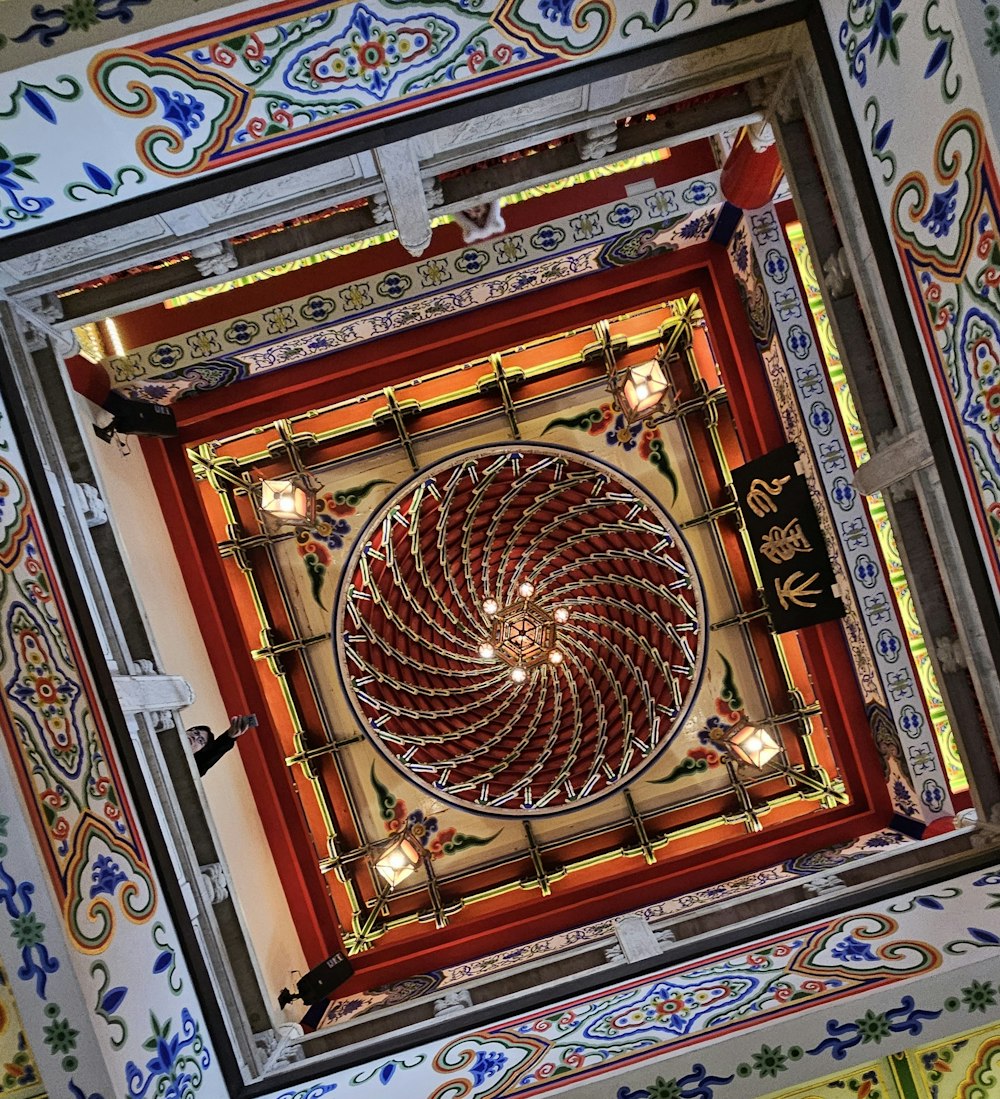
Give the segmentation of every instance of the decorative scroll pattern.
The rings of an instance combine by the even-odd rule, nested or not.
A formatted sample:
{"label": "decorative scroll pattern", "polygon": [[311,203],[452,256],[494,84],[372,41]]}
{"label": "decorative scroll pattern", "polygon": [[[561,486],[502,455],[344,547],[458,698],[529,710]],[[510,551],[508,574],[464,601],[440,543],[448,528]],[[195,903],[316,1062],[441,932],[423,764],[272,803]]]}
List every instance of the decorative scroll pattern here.
{"label": "decorative scroll pattern", "polygon": [[97,949],[107,942],[118,914],[136,922],[150,918],[156,903],[155,888],[128,808],[121,796],[118,777],[90,697],[74,635],[65,629],[65,611],[23,479],[8,459],[0,458],[0,567],[5,578],[3,608],[6,636],[0,648],[0,671],[5,689],[2,710],[4,733],[23,782],[35,802],[43,838],[52,853],[55,886],[66,901],[70,930],[81,949]]}
{"label": "decorative scroll pattern", "polygon": [[[951,791],[956,794],[968,788],[949,719],[944,707],[896,546],[895,539],[882,496],[878,495],[864,498],[889,576],[909,648],[918,673],[920,687],[943,759]],[[853,397],[849,389],[801,225],[795,222],[785,228],[820,341],[823,357],[855,463],[860,464],[868,459],[867,445],[854,409]],[[904,729],[908,733],[911,726],[920,727],[922,716],[914,710]]]}
{"label": "decorative scroll pattern", "polygon": [[767,296],[777,338],[763,354],[769,377],[783,407],[786,436],[811,448],[815,473],[822,483],[821,496],[830,501],[830,540],[839,545],[843,557],[842,588],[853,590],[857,611],[844,619],[856,660],[862,647],[871,654],[859,661],[863,688],[870,699],[870,718],[885,761],[890,794],[899,813],[930,820],[950,810],[948,787],[908,646],[902,638],[893,593],[880,556],[871,523],[852,484],[852,452],[839,417],[829,378],[812,334],[808,307],[795,276],[792,256],[772,207],[750,213],[733,237],[730,253],[737,279],[745,285],[744,300],[752,300],[762,287]]}
{"label": "decorative scroll pattern", "polygon": [[[333,1001],[319,1026],[333,1025],[388,1006],[408,1001],[479,978],[495,975],[557,952],[608,939],[614,934],[614,921],[604,920],[461,964],[388,985],[373,992]],[[848,864],[855,860],[910,841],[899,832],[887,831],[863,837],[854,843],[811,853],[776,866],[726,882],[689,892],[644,908],[638,912],[646,921],[654,922],[716,904],[722,899],[748,897],[764,888]]]}
{"label": "decorative scroll pattern", "polygon": [[[921,1039],[928,1054],[963,1026],[1000,1022],[1000,991],[995,980],[973,967],[954,968],[960,959],[946,951],[957,917],[984,928],[996,924],[987,909],[1000,874],[974,874],[942,884],[931,896],[919,893],[891,901],[902,913],[892,917],[885,907],[831,919],[796,931],[602,990],[598,995],[565,1002],[458,1037],[425,1045],[383,1066],[386,1076],[379,1093],[391,1099],[422,1093],[437,1099],[525,1099],[590,1082],[620,1099],[736,1099],[836,1073],[838,1086],[831,1090],[795,1092],[796,1099],[831,1099],[838,1094],[863,1099],[899,1099],[874,1090],[881,1076],[869,1076],[872,1054]],[[987,1080],[998,1060],[986,1032],[960,1064],[963,1081]],[[315,1082],[314,1086],[358,1087],[347,1071]],[[988,1099],[965,1084],[966,1090],[926,1092],[961,1099]],[[999,942],[982,948],[984,960],[994,966],[1000,950]],[[379,1066],[366,1066],[361,1083],[381,1078]],[[287,1093],[275,1093],[268,1099],[292,1099]]]}
{"label": "decorative scroll pattern", "polygon": [[870,150],[869,167],[886,224],[891,235],[956,458],[966,486],[965,497],[979,531],[984,557],[1000,597],[1000,464],[993,393],[1000,334],[1000,263],[996,145],[983,124],[990,115],[980,89],[991,88],[996,76],[997,34],[996,5],[972,3],[966,13],[956,0],[925,0],[904,6],[897,0],[878,5],[848,1],[824,5],[831,34],[839,40],[848,96],[864,146]]}
{"label": "decorative scroll pattern", "polygon": [[[46,121],[51,130],[38,148],[34,112],[15,100],[16,80],[0,81],[0,142],[18,154],[38,155],[35,190],[7,192],[0,230],[11,232],[170,187],[174,182],[310,142],[493,85],[521,81],[541,72],[728,21],[745,0],[684,0],[666,18],[664,1],[636,0],[496,0],[411,6],[405,13],[383,0],[351,5],[310,6],[289,0],[262,10],[238,12],[156,37],[133,38],[128,46],[84,50],[22,70],[40,88],[72,80],[83,92]],[[65,34],[109,20],[128,22],[142,0],[68,0],[60,6],[35,5],[26,24],[9,31],[5,55],[22,43],[51,44]],[[105,134],[97,158],[92,140],[95,133]],[[776,6],[779,0],[755,0],[754,6]]]}
{"label": "decorative scroll pattern", "polygon": [[911,292],[919,305],[922,330],[928,344],[939,392],[946,394],[945,415],[955,438],[962,439],[959,462],[975,491],[969,497],[992,561],[995,578],[1000,575],[1000,451],[996,430],[1000,417],[994,393],[1000,367],[1000,193],[994,164],[978,117],[967,111],[954,114],[939,137],[934,152],[933,182],[917,171],[901,180],[894,196],[894,215],[898,246]]}
{"label": "decorative scroll pattern", "polygon": [[[5,626],[0,642],[0,674],[5,688],[0,710],[0,764],[4,768],[0,807],[0,961],[16,995],[26,1035],[23,1051],[0,1067],[3,1093],[15,1088],[2,1074],[25,1081],[32,1070],[29,1048],[52,1095],[101,1099],[128,1094],[196,1099],[203,1080],[214,1094],[224,1089],[212,1054],[201,1035],[201,1012],[191,994],[185,963],[155,941],[168,918],[159,906],[159,892],[119,774],[113,748],[6,418],[0,409],[0,610]],[[154,1048],[128,1039],[148,1032],[150,1009],[158,1014],[162,1043]],[[135,1092],[128,1063],[142,1064],[142,1086]],[[142,996],[128,994],[139,983]]]}

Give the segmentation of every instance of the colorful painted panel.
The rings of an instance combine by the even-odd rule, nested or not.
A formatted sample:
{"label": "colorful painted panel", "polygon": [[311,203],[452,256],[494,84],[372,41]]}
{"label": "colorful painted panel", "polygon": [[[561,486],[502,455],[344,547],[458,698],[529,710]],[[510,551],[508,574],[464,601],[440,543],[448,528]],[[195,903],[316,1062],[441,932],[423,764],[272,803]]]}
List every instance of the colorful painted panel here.
{"label": "colorful painted panel", "polygon": [[45,1093],[40,1074],[13,993],[9,977],[0,964],[0,1096],[11,1099],[44,1099]]}
{"label": "colorful painted panel", "polygon": [[[989,908],[1000,874],[976,873],[853,915],[815,924],[792,933],[603,990],[599,995],[563,1003],[450,1040],[430,1043],[375,1065],[322,1078],[303,1091],[273,1092],[269,1099],[302,1099],[369,1086],[375,1079],[385,1099],[406,1099],[415,1094],[493,1099],[536,1096],[575,1086],[585,1097],[614,1095],[621,1099],[739,1099],[771,1092],[775,1084],[804,1085],[811,1079],[838,1079],[846,1085],[828,1093],[867,1099],[898,1099],[893,1094],[872,1096],[874,1085],[890,1080],[884,1069],[866,1080],[873,1054],[919,1040],[938,1042],[971,1024],[1000,1022],[1000,991],[995,975],[1000,949],[1000,924]],[[795,1099],[828,1099],[822,1090],[817,1098],[799,1091]],[[971,1091],[961,1099],[987,1099]]]}
{"label": "colorful painted panel", "polygon": [[0,723],[21,776],[23,789],[32,797],[43,841],[51,854],[54,884],[66,903],[69,926],[80,949],[98,951],[112,938],[118,918],[142,923],[151,918],[156,906],[156,889],[126,800],[122,797],[120,780],[74,634],[66,626],[66,611],[25,481],[8,456],[0,456],[0,477],[4,491],[0,536],[0,566],[3,570],[3,609],[6,634],[0,653],[0,671],[5,687]]}
{"label": "colorful painted panel", "polygon": [[5,688],[0,710],[0,763],[4,775],[0,804],[0,911],[0,951],[37,1062],[54,1095],[91,1099],[172,1093],[190,1099],[205,1083],[206,1093],[223,1094],[223,1083],[205,1035],[202,1017],[120,775],[115,753],[35,506],[6,413],[0,420],[0,608],[5,626],[0,640],[0,668]]}
{"label": "colorful painted panel", "polygon": [[[36,61],[111,42],[126,32],[133,33],[141,30],[148,33],[162,26],[164,13],[160,5],[152,4],[150,0],[67,0],[63,4],[39,6],[34,0],[4,0],[0,42],[5,68],[23,67]],[[178,0],[170,6],[171,19],[205,18],[213,7],[222,7],[218,0]]]}
{"label": "colorful painted panel", "polygon": [[[490,0],[485,4],[445,3],[401,10],[375,0],[365,4],[316,6],[285,2],[151,38],[135,38],[123,47],[77,53],[10,72],[0,82],[0,162],[10,166],[0,176],[0,232],[10,233],[169,187],[173,181],[216,170],[441,101],[598,56],[603,56],[725,21],[740,13],[748,0],[728,0],[727,4],[634,0],[616,5],[606,0]],[[35,11],[35,21],[57,29],[81,19],[94,23],[116,13],[99,3]],[[8,36],[15,40],[33,35],[27,26]],[[756,8],[779,0],[755,0]]]}
{"label": "colorful painted panel", "polygon": [[[895,538],[881,493],[863,498],[877,536],[883,560],[889,571],[889,577],[913,661],[918,671],[919,685],[946,769],[949,787],[954,794],[969,788],[958,753],[953,730],[938,689],[937,683],[895,542]],[[869,458],[866,441],[854,410],[854,400],[849,388],[801,225],[797,222],[786,226],[786,234],[795,259],[800,282],[805,292],[819,338],[823,357],[855,464],[860,464]]]}
{"label": "colorful painted panel", "polygon": [[955,0],[923,0],[919,3],[877,5],[827,1],[823,5],[832,39],[838,44],[842,74],[886,222],[895,246],[951,440],[967,485],[969,506],[978,525],[983,550],[996,590],[1000,592],[1000,451],[997,447],[997,410],[992,396],[1000,343],[1000,252],[998,245],[996,143],[983,123],[987,115],[970,52],[970,38],[977,50],[990,49],[989,5],[982,7],[981,18],[963,24]]}
{"label": "colorful painted panel", "polygon": [[[950,1038],[943,1042],[920,1046],[905,1055],[905,1066],[900,1063],[904,1058],[892,1058],[893,1066],[901,1083],[912,1083],[917,1099],[991,1099],[1000,1084],[1000,1031],[994,1025]],[[983,1013],[996,1004],[997,992],[995,985],[988,981],[975,981],[964,992],[963,999],[971,1015]]]}
{"label": "colorful painted panel", "polygon": [[[603,920],[498,953],[394,983],[374,991],[333,1001],[317,1028],[340,1024],[368,1013],[410,1001],[522,966],[536,959],[549,958],[560,952],[578,948],[582,943],[608,940],[614,935],[614,920]],[[856,860],[912,841],[900,833],[889,830],[862,837],[853,843],[827,849],[789,860],[782,864],[720,884],[697,890],[639,909],[636,913],[652,923],[718,904],[721,900],[750,896],[765,888],[847,865]]]}

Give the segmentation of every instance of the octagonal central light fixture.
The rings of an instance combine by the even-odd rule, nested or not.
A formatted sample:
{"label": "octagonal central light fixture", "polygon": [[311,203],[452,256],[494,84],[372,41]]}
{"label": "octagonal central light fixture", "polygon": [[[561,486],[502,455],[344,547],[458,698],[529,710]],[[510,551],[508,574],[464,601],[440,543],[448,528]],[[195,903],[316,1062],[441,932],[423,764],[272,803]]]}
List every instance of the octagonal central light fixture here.
{"label": "octagonal central light fixture", "polygon": [[511,679],[516,683],[524,683],[530,670],[546,663],[556,666],[562,663],[564,655],[558,646],[558,626],[568,621],[570,613],[564,608],[545,609],[534,601],[534,586],[528,581],[519,584],[516,599],[503,606],[494,597],[483,600],[482,610],[488,621],[490,632],[489,638],[479,645],[479,655],[486,660],[498,660],[509,667]]}

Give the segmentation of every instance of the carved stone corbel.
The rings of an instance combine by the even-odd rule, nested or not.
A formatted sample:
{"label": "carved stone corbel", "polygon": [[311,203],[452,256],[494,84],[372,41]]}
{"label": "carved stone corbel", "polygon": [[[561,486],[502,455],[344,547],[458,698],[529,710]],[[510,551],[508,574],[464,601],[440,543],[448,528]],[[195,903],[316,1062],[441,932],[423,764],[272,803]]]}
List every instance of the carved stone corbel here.
{"label": "carved stone corbel", "polygon": [[433,1005],[435,1018],[446,1018],[460,1015],[473,1006],[471,995],[467,989],[449,989],[444,992],[442,996],[434,1000]]}
{"label": "carved stone corbel", "polygon": [[226,901],[229,897],[229,884],[224,869],[219,862],[207,864],[199,867],[202,880],[203,893],[208,903],[214,906]]}
{"label": "carved stone corbel", "polygon": [[219,277],[239,266],[232,243],[227,240],[221,240],[208,243],[191,249],[190,254],[200,274],[205,277]]}
{"label": "carved stone corbel", "polygon": [[81,517],[89,528],[97,527],[107,523],[108,519],[106,506],[96,486],[86,482],[74,482],[72,486],[76,507]]}
{"label": "carved stone corbel", "polygon": [[920,428],[886,443],[879,442],[871,458],[860,466],[856,472],[853,481],[855,489],[862,495],[869,496],[882,491],[911,476],[919,470],[932,465],[934,460],[927,434]]}

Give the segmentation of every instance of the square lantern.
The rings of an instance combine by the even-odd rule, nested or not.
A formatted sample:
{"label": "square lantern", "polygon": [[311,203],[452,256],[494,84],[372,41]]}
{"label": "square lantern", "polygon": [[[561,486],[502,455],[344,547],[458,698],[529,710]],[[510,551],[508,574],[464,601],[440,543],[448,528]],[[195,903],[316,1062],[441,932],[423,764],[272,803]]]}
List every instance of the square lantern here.
{"label": "square lantern", "polygon": [[315,522],[317,486],[307,474],[293,473],[285,477],[265,479],[255,486],[254,501],[266,533],[277,533],[284,529],[312,529]]}
{"label": "square lantern", "polygon": [[673,386],[660,361],[654,359],[619,372],[612,377],[612,393],[628,425],[646,418],[663,409],[672,396]]}
{"label": "square lantern", "polygon": [[392,839],[373,855],[373,869],[382,877],[392,890],[413,873],[419,865],[422,857],[422,846],[405,830],[398,836]]}
{"label": "square lantern", "polygon": [[782,747],[773,734],[765,727],[746,722],[736,724],[726,737],[725,743],[730,752],[739,761],[760,770],[781,753]]}

